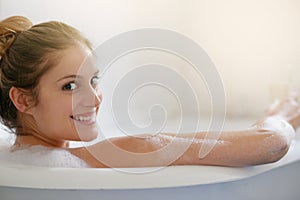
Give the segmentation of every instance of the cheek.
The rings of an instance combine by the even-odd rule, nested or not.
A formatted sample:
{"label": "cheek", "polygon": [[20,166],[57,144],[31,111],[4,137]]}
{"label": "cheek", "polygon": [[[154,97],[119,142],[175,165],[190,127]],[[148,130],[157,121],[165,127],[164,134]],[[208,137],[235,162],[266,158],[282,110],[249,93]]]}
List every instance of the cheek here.
{"label": "cheek", "polygon": [[71,115],[72,109],[72,98],[68,96],[64,96],[60,95],[55,96],[53,95],[54,96],[49,96],[41,100],[40,109],[43,112],[47,115],[53,117],[59,118],[64,116],[64,118],[67,113],[67,115]]}
{"label": "cheek", "polygon": [[44,133],[49,131],[54,132],[54,130],[62,131],[59,128],[66,125],[66,123],[69,123],[70,117],[72,110],[72,101],[65,97],[64,98],[60,97],[55,98],[52,96],[53,97],[45,98],[41,98],[38,105],[35,108],[33,114],[37,125],[40,130],[44,132]]}

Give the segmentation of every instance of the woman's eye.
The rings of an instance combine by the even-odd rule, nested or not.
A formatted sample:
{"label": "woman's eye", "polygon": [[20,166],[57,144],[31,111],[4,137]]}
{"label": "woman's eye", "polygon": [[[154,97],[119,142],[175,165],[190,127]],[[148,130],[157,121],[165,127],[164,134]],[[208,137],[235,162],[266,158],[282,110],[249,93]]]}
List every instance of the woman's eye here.
{"label": "woman's eye", "polygon": [[69,83],[63,86],[63,90],[73,90],[77,88],[77,86],[74,82],[70,82],[72,83]]}
{"label": "woman's eye", "polygon": [[98,76],[94,76],[94,78],[93,76],[90,82],[90,84],[94,87],[96,87],[98,85],[99,81],[99,77]]}

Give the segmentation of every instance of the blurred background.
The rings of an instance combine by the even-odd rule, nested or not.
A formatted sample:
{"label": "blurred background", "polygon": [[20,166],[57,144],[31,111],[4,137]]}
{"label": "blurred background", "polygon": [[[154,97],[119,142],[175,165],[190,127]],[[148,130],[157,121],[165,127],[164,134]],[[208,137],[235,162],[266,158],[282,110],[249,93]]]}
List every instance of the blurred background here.
{"label": "blurred background", "polygon": [[[300,0],[294,0],[177,0],[42,0],[26,0],[22,1],[16,0],[0,0],[0,19],[13,15],[24,15],[35,23],[51,20],[63,21],[76,27],[97,46],[113,36],[123,32],[146,27],[155,28],[162,28],[172,30],[187,36],[199,44],[206,52],[214,63],[223,81],[226,97],[227,117],[251,117],[260,116],[268,104],[276,98],[280,98],[292,90],[300,91],[300,81],[299,77],[300,71]],[[200,98],[206,94],[199,89],[197,94]],[[178,66],[181,71],[189,73],[187,68]]]}

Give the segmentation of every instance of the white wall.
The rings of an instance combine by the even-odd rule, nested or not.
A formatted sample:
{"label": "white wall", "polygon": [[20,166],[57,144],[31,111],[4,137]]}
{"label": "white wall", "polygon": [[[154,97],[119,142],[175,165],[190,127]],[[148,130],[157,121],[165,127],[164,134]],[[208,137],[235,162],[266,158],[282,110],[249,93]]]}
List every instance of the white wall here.
{"label": "white wall", "polygon": [[0,0],[0,17],[4,18],[11,15],[25,15],[35,23],[55,19],[71,24],[79,29],[97,45],[112,36],[125,31],[146,27],[156,27],[169,29],[177,31],[190,37],[202,46],[213,60],[223,79],[227,98],[227,113],[231,116],[259,116],[265,107],[274,96],[279,96],[285,86],[300,91],[300,81],[298,77],[300,70],[300,0],[189,0],[184,1],[180,0],[43,0]]}

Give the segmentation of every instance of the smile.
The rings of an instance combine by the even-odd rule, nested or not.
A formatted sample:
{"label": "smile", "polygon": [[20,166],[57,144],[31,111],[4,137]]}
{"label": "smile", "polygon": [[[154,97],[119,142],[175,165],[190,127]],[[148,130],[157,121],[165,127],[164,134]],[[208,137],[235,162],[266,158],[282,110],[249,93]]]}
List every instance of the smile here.
{"label": "smile", "polygon": [[96,121],[96,113],[94,112],[92,113],[80,114],[76,115],[72,115],[71,118],[76,121],[82,123],[86,125],[94,124]]}

